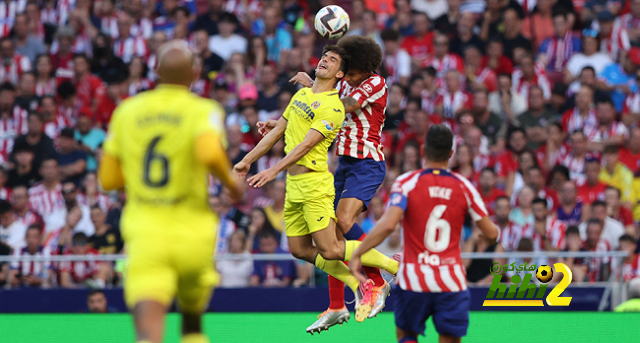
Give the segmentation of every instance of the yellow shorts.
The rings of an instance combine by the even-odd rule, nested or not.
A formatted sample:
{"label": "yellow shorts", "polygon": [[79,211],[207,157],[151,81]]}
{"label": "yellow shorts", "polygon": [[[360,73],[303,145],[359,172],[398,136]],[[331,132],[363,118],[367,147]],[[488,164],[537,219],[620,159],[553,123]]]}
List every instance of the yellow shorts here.
{"label": "yellow shorts", "polygon": [[171,216],[164,213],[140,213],[136,211],[124,211],[122,223],[128,258],[128,263],[124,283],[124,293],[127,306],[132,310],[137,303],[144,301],[157,301],[168,307],[176,296],[182,313],[200,314],[207,308],[214,286],[218,284],[219,278],[214,269],[213,257],[215,242],[215,229],[217,221],[214,215],[203,213],[192,215],[187,219],[183,215]]}
{"label": "yellow shorts", "polygon": [[287,236],[304,236],[324,229],[328,227],[331,219],[337,221],[335,214],[334,205],[335,193],[333,175],[328,172],[310,172],[293,176],[288,174],[286,185],[286,196],[284,210],[285,229]]}

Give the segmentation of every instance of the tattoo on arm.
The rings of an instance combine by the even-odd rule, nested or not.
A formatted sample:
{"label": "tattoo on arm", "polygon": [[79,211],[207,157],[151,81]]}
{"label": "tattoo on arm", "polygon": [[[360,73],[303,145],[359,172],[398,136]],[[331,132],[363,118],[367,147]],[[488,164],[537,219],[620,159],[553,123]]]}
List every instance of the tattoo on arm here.
{"label": "tattoo on arm", "polygon": [[361,108],[361,106],[359,102],[353,98],[349,96],[348,96],[344,98],[343,97],[342,101],[344,105],[346,114],[347,113],[349,113]]}

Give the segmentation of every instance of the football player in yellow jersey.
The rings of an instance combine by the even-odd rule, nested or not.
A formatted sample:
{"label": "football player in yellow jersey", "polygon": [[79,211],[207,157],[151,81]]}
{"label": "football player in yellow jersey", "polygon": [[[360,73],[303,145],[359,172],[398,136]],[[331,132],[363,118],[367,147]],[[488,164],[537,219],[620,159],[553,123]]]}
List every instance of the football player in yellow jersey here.
{"label": "football player in yellow jersey", "polygon": [[[367,318],[373,304],[373,282],[369,280],[361,285],[342,261],[348,261],[360,241],[338,241],[336,234],[336,217],[334,209],[334,201],[335,193],[333,176],[328,170],[327,162],[329,148],[344,121],[344,107],[333,85],[344,76],[348,57],[343,48],[329,45],[324,48],[323,55],[316,69],[316,80],[311,88],[303,88],[294,95],[284,113],[275,126],[243,160],[234,166],[234,170],[243,179],[249,170],[250,165],[264,155],[284,135],[286,157],[272,167],[257,174],[248,179],[250,186],[260,187],[272,180],[282,171],[288,170],[284,213],[285,227],[290,250],[294,256],[312,263],[329,274],[342,281],[353,290],[356,296],[356,321],[360,322]],[[397,271],[399,262],[373,250],[364,255],[361,263],[365,265],[385,269],[394,275]]]}
{"label": "football player in yellow jersey", "polygon": [[176,296],[183,315],[182,328],[182,343],[205,343],[209,341],[201,329],[201,315],[208,305],[212,289],[218,280],[212,260],[215,243],[215,229],[218,219],[208,206],[207,175],[212,172],[230,189],[232,197],[239,199],[243,191],[230,173],[231,165],[223,147],[222,124],[223,110],[215,102],[197,97],[189,92],[189,86],[196,76],[193,72],[193,56],[182,42],[172,41],[162,46],[158,51],[160,86],[154,90],[142,93],[121,103],[112,116],[109,135],[104,145],[104,155],[100,165],[99,178],[104,189],[113,190],[126,186],[127,200],[121,220],[122,233],[127,245],[128,267],[124,287],[125,299],[134,316],[137,342],[161,343],[163,335],[164,314]]}

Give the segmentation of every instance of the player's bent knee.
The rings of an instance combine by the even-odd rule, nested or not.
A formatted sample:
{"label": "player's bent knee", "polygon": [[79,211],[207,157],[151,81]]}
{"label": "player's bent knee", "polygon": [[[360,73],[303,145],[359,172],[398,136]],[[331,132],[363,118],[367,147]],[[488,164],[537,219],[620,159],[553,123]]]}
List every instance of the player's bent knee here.
{"label": "player's bent knee", "polygon": [[319,254],[326,260],[342,260],[344,256],[344,250],[339,248],[338,246],[334,246],[334,247],[322,249],[318,249]]}
{"label": "player's bent knee", "polygon": [[355,217],[354,219],[351,215],[345,214],[338,214],[337,219],[338,217],[337,225],[339,229],[343,234],[349,232],[350,228],[351,229],[355,222]]}

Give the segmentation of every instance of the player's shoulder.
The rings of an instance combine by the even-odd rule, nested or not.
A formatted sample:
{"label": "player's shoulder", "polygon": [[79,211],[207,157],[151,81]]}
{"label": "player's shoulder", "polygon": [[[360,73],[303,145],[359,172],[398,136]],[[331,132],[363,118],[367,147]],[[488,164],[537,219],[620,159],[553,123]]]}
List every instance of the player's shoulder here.
{"label": "player's shoulder", "polygon": [[407,191],[413,188],[417,182],[423,170],[415,170],[417,171],[412,171],[404,173],[397,177],[392,186],[391,192],[400,192]]}
{"label": "player's shoulder", "polygon": [[362,89],[370,95],[379,91],[386,88],[386,82],[384,78],[375,72],[374,74],[360,84],[358,88]]}

